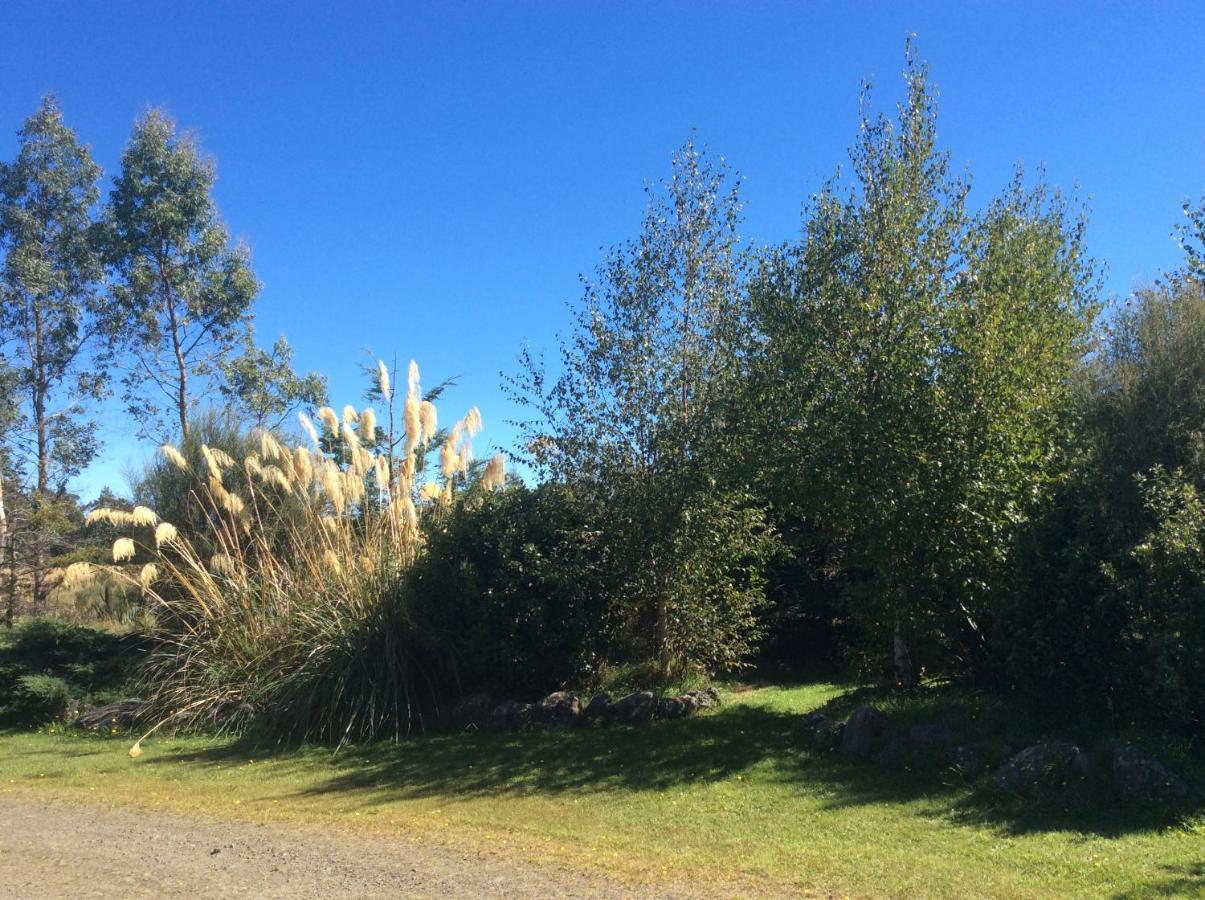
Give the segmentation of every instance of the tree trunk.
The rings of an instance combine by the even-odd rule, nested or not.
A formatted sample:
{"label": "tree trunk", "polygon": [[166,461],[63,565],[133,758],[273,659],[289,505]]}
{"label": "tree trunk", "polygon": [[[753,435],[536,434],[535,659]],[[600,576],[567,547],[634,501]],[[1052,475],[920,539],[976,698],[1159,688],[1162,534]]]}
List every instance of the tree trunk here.
{"label": "tree trunk", "polygon": [[[4,500],[3,472],[0,470],[0,565],[8,565],[11,569],[11,549]],[[15,616],[15,586],[6,578],[7,593],[4,614],[4,625],[9,628],[13,627]]]}

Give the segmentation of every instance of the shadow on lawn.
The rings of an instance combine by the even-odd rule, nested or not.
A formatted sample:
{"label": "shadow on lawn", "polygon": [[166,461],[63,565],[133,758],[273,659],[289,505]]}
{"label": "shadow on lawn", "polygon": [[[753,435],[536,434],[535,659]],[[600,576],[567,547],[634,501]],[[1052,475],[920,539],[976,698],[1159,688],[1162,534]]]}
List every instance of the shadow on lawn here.
{"label": "shadow on lawn", "polygon": [[1153,897],[1198,897],[1205,896],[1205,862],[1181,866],[1160,866],[1161,875],[1157,878],[1147,882],[1132,890],[1115,895],[1115,900],[1136,900]]}
{"label": "shadow on lawn", "polygon": [[[1117,806],[1092,797],[1027,800],[1002,797],[943,772],[884,770],[868,762],[803,750],[802,715],[740,702],[712,714],[646,726],[419,737],[397,744],[352,747],[324,760],[331,768],[330,776],[299,796],[339,793],[360,796],[366,806],[408,798],[554,795],[569,792],[655,792],[682,785],[724,781],[757,767],[748,777],[750,786],[775,782],[825,797],[828,808],[891,803],[922,803],[919,814],[946,817],[959,824],[993,827],[1011,833],[1070,830],[1107,836],[1160,828],[1169,820],[1165,811]],[[265,747],[244,742],[223,747],[159,757],[146,763],[222,765],[251,756],[264,758]],[[274,765],[313,771],[316,750],[273,752]]]}

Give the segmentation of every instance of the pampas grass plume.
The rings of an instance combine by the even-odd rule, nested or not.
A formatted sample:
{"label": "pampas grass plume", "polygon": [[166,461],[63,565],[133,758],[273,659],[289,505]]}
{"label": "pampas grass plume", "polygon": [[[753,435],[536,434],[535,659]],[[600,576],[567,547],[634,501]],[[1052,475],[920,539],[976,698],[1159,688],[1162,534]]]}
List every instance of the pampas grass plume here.
{"label": "pampas grass plume", "polygon": [[298,419],[300,424],[315,445],[320,445],[319,437],[315,427],[311,419],[303,412],[299,412]]}
{"label": "pampas grass plume", "polygon": [[182,471],[188,471],[188,465],[187,461],[181,452],[173,444],[167,443],[160,447],[160,451],[166,459]]}
{"label": "pampas grass plume", "polygon": [[176,541],[178,537],[178,532],[175,526],[167,522],[162,522],[157,525],[155,532],[155,538],[156,546],[159,547],[166,543],[170,543]]}
{"label": "pampas grass plume", "polygon": [[133,558],[136,548],[133,540],[127,537],[117,538],[113,545],[112,551],[114,562],[122,562]]}

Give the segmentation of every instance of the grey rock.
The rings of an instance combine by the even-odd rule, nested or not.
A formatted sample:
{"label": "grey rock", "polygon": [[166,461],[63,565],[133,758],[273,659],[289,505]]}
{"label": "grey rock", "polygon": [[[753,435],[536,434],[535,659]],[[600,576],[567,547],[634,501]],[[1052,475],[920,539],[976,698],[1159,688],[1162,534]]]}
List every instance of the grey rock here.
{"label": "grey rock", "polygon": [[967,778],[973,778],[979,775],[986,766],[984,758],[979,749],[972,745],[957,745],[947,750],[943,757],[943,762],[947,768]]}
{"label": "grey rock", "polygon": [[687,705],[680,697],[664,697],[657,700],[656,716],[660,719],[674,719],[683,717],[689,714]]}
{"label": "grey rock", "polygon": [[694,704],[696,709],[701,709],[712,708],[721,704],[718,691],[714,688],[709,688],[705,691],[699,690],[691,690],[682,695],[680,699],[687,700],[689,697],[689,702]]}
{"label": "grey rock", "polygon": [[856,710],[849,718],[845,724],[841,739],[841,752],[848,755],[868,757],[882,746],[887,728],[887,719],[881,712],[872,707],[863,707]]}
{"label": "grey rock", "polygon": [[574,724],[581,713],[581,706],[579,698],[575,695],[567,692],[559,691],[548,695],[537,703],[534,708],[534,715],[537,721],[548,724],[563,726]]}
{"label": "grey rock", "polygon": [[1114,748],[1112,756],[1112,775],[1114,784],[1118,792],[1124,799],[1139,800],[1157,800],[1164,799],[1184,800],[1190,795],[1190,789],[1188,783],[1151,754],[1131,746]]}
{"label": "grey rock", "polygon": [[612,702],[611,694],[603,692],[593,696],[582,712],[580,721],[584,723],[590,723],[604,719],[608,713]]}
{"label": "grey rock", "polygon": [[74,723],[79,727],[91,730],[105,730],[132,731],[140,725],[149,708],[149,703],[140,699],[127,699],[82,711],[74,718]]}
{"label": "grey rock", "polygon": [[614,701],[609,708],[608,713],[611,718],[617,721],[632,724],[647,723],[654,715],[657,705],[657,699],[652,692],[644,691],[630,693]]}
{"label": "grey rock", "polygon": [[874,757],[875,762],[885,767],[894,768],[902,767],[906,759],[908,743],[898,736],[890,739],[884,747]]}
{"label": "grey rock", "polygon": [[474,693],[464,698],[453,708],[451,715],[453,723],[457,729],[463,730],[471,727],[479,729],[488,724],[491,713],[495,707],[494,699],[489,695],[484,693]]}
{"label": "grey rock", "polygon": [[499,704],[491,713],[489,721],[490,727],[496,730],[518,729],[527,725],[531,721],[532,705],[511,700],[507,700]]}
{"label": "grey rock", "polygon": [[912,726],[909,730],[909,740],[916,745],[924,747],[940,747],[952,743],[954,739],[954,733],[947,727],[940,724],[919,724]]}
{"label": "grey rock", "polygon": [[993,784],[999,789],[1022,792],[1031,791],[1042,786],[1061,786],[1079,777],[1075,767],[1080,751],[1075,745],[1063,742],[1031,745],[1017,753],[996,770],[992,777]]}

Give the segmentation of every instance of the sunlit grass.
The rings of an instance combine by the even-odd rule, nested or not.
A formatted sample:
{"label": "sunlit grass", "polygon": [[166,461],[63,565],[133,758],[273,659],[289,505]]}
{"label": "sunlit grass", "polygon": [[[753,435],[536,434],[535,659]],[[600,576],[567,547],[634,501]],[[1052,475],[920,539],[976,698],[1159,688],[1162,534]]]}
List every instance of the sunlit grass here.
{"label": "sunlit grass", "polygon": [[25,794],[46,793],[268,821],[305,820],[443,842],[499,845],[507,851],[589,868],[601,865],[627,879],[689,877],[693,882],[762,879],[797,887],[856,894],[935,897],[1126,896],[1205,892],[1205,827],[1190,825],[1162,827],[1098,809],[1037,821],[941,775],[896,774],[839,758],[812,756],[800,746],[799,714],[840,694],[833,685],[769,687],[734,695],[720,712],[645,728],[432,737],[338,752],[309,747],[276,752],[191,737],[150,741],[136,762],[125,757],[128,739],[90,738],[55,733],[0,736],[0,788]]}

